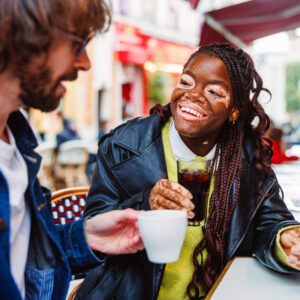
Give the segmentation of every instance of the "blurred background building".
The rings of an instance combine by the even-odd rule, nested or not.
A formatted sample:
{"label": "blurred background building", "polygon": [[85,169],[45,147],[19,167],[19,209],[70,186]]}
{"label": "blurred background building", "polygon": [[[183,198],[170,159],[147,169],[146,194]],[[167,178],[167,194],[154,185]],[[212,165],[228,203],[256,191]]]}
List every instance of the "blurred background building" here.
{"label": "blurred background building", "polygon": [[267,94],[260,99],[276,126],[288,125],[284,128],[290,131],[289,143],[300,143],[299,117],[300,109],[300,0],[254,0],[250,1],[230,0],[112,0],[113,24],[106,34],[97,37],[87,46],[92,65],[91,71],[85,73],[81,72],[77,81],[67,84],[67,92],[58,110],[49,114],[45,114],[31,110],[29,115],[32,125],[46,142],[53,142],[62,128],[58,113],[71,120],[89,152],[96,155],[98,136],[130,118],[148,114],[149,108],[156,103],[167,103],[171,93],[182,70],[182,66],[190,55],[199,45],[215,41],[227,41],[241,47],[252,55],[266,86],[273,94],[270,102]]}

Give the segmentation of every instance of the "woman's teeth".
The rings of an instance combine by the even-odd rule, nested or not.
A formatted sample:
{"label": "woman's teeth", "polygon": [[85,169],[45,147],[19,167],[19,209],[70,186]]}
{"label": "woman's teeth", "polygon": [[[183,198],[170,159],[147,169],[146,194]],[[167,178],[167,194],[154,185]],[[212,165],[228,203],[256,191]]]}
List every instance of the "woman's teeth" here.
{"label": "woman's teeth", "polygon": [[181,111],[190,113],[198,117],[202,117],[202,114],[201,114],[193,109],[185,107],[180,107]]}

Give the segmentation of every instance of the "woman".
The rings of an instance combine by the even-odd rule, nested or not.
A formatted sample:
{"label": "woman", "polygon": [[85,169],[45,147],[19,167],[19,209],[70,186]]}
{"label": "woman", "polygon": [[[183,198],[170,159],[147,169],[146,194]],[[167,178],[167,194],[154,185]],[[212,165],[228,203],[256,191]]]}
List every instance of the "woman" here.
{"label": "woman", "polygon": [[[101,142],[98,154],[97,168],[89,195],[84,216],[90,216],[110,210],[131,207],[138,209],[183,209],[188,211],[189,218],[193,218],[194,206],[190,200],[192,196],[186,189],[177,183],[176,159],[183,157],[205,156],[213,159],[213,178],[210,185],[206,222],[203,226],[189,226],[187,235],[179,261],[173,264],[155,265],[150,263],[143,252],[110,263],[119,282],[110,296],[119,299],[202,299],[209,290],[228,261],[236,255],[255,255],[265,266],[284,273],[297,272],[292,269],[299,266],[298,244],[300,244],[297,223],[284,204],[276,178],[270,166],[271,150],[263,137],[269,125],[269,120],[258,100],[259,94],[264,90],[261,78],[256,71],[252,60],[246,53],[227,44],[213,44],[202,47],[191,56],[185,66],[180,80],[173,92],[169,107],[157,106],[152,109],[150,117],[134,119],[110,132]],[[103,296],[104,280],[99,283],[98,291],[101,299],[107,299]],[[253,119],[257,119],[258,126],[252,126]],[[286,262],[280,255],[289,254]],[[280,231],[285,229],[284,233],[280,235]]]}

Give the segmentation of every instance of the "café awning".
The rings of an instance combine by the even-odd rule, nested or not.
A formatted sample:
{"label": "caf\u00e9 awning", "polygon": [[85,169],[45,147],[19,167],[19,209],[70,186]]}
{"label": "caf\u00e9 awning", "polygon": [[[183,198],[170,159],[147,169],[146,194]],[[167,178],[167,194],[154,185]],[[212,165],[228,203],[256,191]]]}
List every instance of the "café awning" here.
{"label": "caf\u00e9 awning", "polygon": [[188,0],[186,1],[190,2],[191,7],[194,9],[196,9],[200,1],[201,0]]}
{"label": "caf\u00e9 awning", "polygon": [[292,30],[300,26],[300,0],[252,0],[205,13],[205,21],[201,31],[200,45],[204,45],[213,42],[229,42],[238,46],[241,47],[251,44],[255,40],[279,32]]}

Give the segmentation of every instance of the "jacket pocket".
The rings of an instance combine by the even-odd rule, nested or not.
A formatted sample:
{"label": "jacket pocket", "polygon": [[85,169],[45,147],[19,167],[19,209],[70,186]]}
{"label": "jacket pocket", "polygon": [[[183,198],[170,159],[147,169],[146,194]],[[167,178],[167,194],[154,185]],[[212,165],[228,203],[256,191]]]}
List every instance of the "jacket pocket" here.
{"label": "jacket pocket", "polygon": [[54,283],[54,269],[49,269],[41,270],[31,267],[27,267],[25,271],[26,285],[26,300],[28,299],[33,300],[41,300],[39,299],[47,300],[51,300],[52,298]]}

